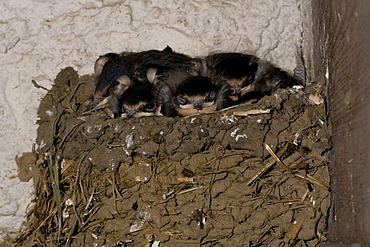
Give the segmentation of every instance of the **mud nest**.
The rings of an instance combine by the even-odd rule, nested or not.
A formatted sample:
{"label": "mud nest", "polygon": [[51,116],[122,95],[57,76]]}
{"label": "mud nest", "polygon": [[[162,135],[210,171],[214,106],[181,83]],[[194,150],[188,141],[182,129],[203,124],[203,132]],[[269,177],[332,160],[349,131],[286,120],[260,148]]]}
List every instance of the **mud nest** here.
{"label": "mud nest", "polygon": [[158,117],[146,117],[127,119],[110,119],[101,111],[91,111],[89,104],[95,86],[92,76],[86,75],[81,77],[71,68],[66,68],[59,73],[52,88],[42,100],[39,109],[37,141],[35,151],[17,158],[20,179],[27,180],[33,177],[35,192],[33,203],[29,208],[24,230],[16,241],[17,246],[247,246],[313,246],[326,240],[326,225],[330,201],[328,161],[326,155],[330,147],[330,130],[327,122],[325,104],[320,96],[322,88],[303,88],[280,89],[271,96],[266,96],[254,104],[243,105],[217,113],[174,118]]}

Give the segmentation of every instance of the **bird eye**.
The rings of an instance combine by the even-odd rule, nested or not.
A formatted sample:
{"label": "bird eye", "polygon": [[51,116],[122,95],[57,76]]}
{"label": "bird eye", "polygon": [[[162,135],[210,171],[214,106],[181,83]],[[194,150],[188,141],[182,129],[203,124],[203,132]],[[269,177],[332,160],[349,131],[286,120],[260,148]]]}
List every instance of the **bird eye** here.
{"label": "bird eye", "polygon": [[212,92],[207,96],[206,101],[210,102],[216,100],[217,96],[217,93],[216,92]]}
{"label": "bird eye", "polygon": [[184,105],[188,104],[188,100],[186,99],[181,95],[180,95],[176,97],[178,98],[177,99],[180,105]]}
{"label": "bird eye", "polygon": [[250,85],[252,83],[248,80],[247,80],[244,82],[243,83],[242,87],[246,87]]}
{"label": "bird eye", "polygon": [[154,102],[151,102],[145,105],[145,111],[147,112],[151,112],[155,110],[156,106]]}
{"label": "bird eye", "polygon": [[237,89],[232,87],[233,88],[229,88],[229,94],[232,95],[238,95],[238,90]]}

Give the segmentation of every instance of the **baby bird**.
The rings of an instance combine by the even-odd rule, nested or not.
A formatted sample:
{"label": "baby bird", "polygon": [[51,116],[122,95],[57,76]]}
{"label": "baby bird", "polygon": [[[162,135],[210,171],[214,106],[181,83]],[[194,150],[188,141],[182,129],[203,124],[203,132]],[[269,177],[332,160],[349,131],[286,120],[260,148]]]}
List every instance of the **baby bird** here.
{"label": "baby bird", "polygon": [[294,76],[290,75],[285,71],[275,66],[271,63],[267,61],[259,59],[258,64],[257,70],[255,73],[255,79],[254,83],[255,89],[261,96],[268,95],[275,92],[277,89],[291,87],[295,85],[302,85],[302,82],[296,79]]}
{"label": "baby bird", "polygon": [[255,73],[258,66],[257,61],[258,59],[254,56],[246,54],[228,52],[230,53],[216,53],[208,55],[205,59],[206,69],[206,75],[211,78],[214,83],[220,86],[226,85],[228,90],[224,104],[226,104],[220,107],[223,108],[237,103],[241,97],[249,92],[254,91],[254,87],[253,83],[255,78]]}
{"label": "baby bird", "polygon": [[[118,102],[118,99],[111,101],[110,98],[115,97],[120,97],[122,93],[130,87],[134,83],[131,79],[135,69],[138,61],[134,53],[123,53],[119,54],[113,53],[109,53],[99,57],[95,63],[94,70],[94,74],[96,85],[94,95],[94,106],[104,105],[108,102]],[[109,113],[108,114],[112,117],[117,116],[117,112],[113,111],[112,113],[111,109],[107,108]]]}
{"label": "baby bird", "polygon": [[215,112],[217,109],[218,94],[220,89],[217,85],[213,84],[210,78],[202,76],[192,76],[184,79],[177,87],[173,98],[173,102],[175,109],[179,115],[184,116],[191,115],[199,113],[208,113]]}
{"label": "baby bird", "polygon": [[208,55],[205,59],[206,68],[205,71],[206,75],[210,77],[214,83],[220,86],[224,85],[228,88],[224,99],[219,106],[219,109],[225,108],[229,106],[244,103],[250,103],[274,92],[279,88],[284,88],[301,84],[300,82],[286,72],[276,67],[271,63],[255,56],[246,54],[229,52],[230,53],[216,53]]}
{"label": "baby bird", "polygon": [[120,116],[121,112],[122,94],[132,86],[138,83],[141,84],[151,83],[154,78],[148,77],[148,74],[151,69],[156,69],[158,75],[168,73],[168,71],[179,69],[189,70],[194,67],[191,59],[189,56],[179,53],[173,52],[171,48],[167,46],[164,50],[160,51],[156,50],[152,50],[141,52],[125,52],[120,54],[110,53],[100,57],[95,64],[95,71],[96,85],[94,97],[95,106],[107,103],[109,103],[108,114],[113,117]]}
{"label": "baby bird", "polygon": [[210,113],[216,111],[218,108],[218,104],[221,98],[220,95],[220,87],[211,82],[210,78],[203,76],[195,76],[181,71],[177,71],[164,80],[160,82],[158,100],[161,105],[161,111],[163,115],[168,117],[181,116],[186,116],[201,113]]}
{"label": "baby bird", "polygon": [[173,52],[171,48],[167,46],[163,51],[151,50],[140,52],[109,53],[102,56],[96,61],[94,69],[97,84],[94,95],[95,105],[110,105],[106,110],[111,117],[133,117],[153,115],[163,115],[168,117],[193,115],[192,114],[213,112],[233,105],[255,102],[264,96],[272,93],[279,89],[301,84],[297,79],[269,62],[252,55],[234,52],[218,53],[213,53],[203,58],[192,58],[184,54]]}
{"label": "baby bird", "polygon": [[99,57],[96,61],[94,67],[94,77],[95,81],[98,81],[100,75],[102,71],[105,64],[111,59],[117,57],[119,57],[119,54],[115,53],[107,53],[107,54],[100,56]]}
{"label": "baby bird", "polygon": [[[124,118],[134,117],[149,116],[157,116],[161,115],[160,112],[160,107],[158,107],[156,98],[157,94],[157,90],[154,84],[136,84],[129,88],[123,93],[119,99],[121,101],[117,104],[110,104],[116,106],[121,106],[121,109],[111,109],[115,112],[120,112],[120,116]],[[112,98],[110,99],[114,100],[117,98]]]}
{"label": "baby bird", "polygon": [[131,79],[135,79],[142,82],[147,82],[145,77],[148,70],[151,68],[163,67],[168,70],[181,68],[183,67],[190,66],[192,60],[189,56],[179,53],[173,52],[171,48],[167,46],[163,51],[155,50],[151,50],[140,52],[124,52],[118,55],[114,53],[109,53],[102,56],[96,61],[95,66],[96,88],[95,93],[103,92],[107,93],[111,87],[115,85],[118,78],[125,75]]}

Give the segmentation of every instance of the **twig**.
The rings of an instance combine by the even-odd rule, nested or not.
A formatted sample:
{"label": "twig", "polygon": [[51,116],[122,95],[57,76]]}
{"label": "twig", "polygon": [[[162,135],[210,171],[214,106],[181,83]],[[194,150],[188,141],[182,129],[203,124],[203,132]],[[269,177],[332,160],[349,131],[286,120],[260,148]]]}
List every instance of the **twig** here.
{"label": "twig", "polygon": [[[308,174],[306,175],[308,176],[302,176],[304,175],[294,173],[289,167],[285,165],[273,151],[269,146],[269,145],[265,143],[265,147],[267,150],[271,155],[276,162],[285,169],[291,174],[299,181],[304,183],[307,184],[306,181],[310,181],[308,182],[313,183],[321,187],[326,190],[329,190],[329,187],[325,185],[313,177]],[[305,181],[302,181],[302,179],[305,180]]]}
{"label": "twig", "polygon": [[203,188],[203,186],[199,186],[199,187],[192,188],[185,190],[183,190],[177,193],[177,195],[179,195],[193,191],[199,189]]}
{"label": "twig", "polygon": [[275,161],[276,162],[285,169],[292,174],[294,174],[294,172],[280,160],[280,159],[273,151],[267,143],[264,143],[264,145],[266,149],[271,155]]}
{"label": "twig", "polygon": [[237,111],[233,112],[233,115],[238,116],[245,116],[261,114],[267,114],[271,112],[271,109],[251,109],[253,110],[243,111]]}
{"label": "twig", "polygon": [[35,80],[31,80],[32,84],[37,88],[39,88],[43,89],[47,91],[48,91],[50,90],[38,84]]}
{"label": "twig", "polygon": [[105,106],[103,105],[99,106],[94,107],[96,108],[92,108],[92,109],[82,113],[82,116],[84,116],[88,114],[99,110],[105,108]]}
{"label": "twig", "polygon": [[[249,185],[251,184],[263,174],[273,165],[275,164],[276,160],[272,159],[269,162],[259,169],[255,175],[254,175],[248,180],[247,180],[246,184]],[[277,156],[282,156],[286,151],[288,147],[289,143],[288,143],[278,152]]]}
{"label": "twig", "polygon": [[83,123],[85,122],[85,120],[81,120],[75,124],[68,133],[64,136],[59,145],[57,150],[58,150],[64,145],[64,141],[65,142],[67,137],[72,133],[73,133],[74,130]]}
{"label": "twig", "polygon": [[82,221],[78,215],[77,213],[76,204],[77,203],[76,196],[76,192],[77,184],[79,180],[80,168],[83,161],[87,156],[90,152],[92,150],[89,150],[82,156],[77,166],[76,176],[75,181],[73,188],[72,194],[73,208],[74,211],[76,215],[78,221],[82,226]]}
{"label": "twig", "polygon": [[313,177],[308,174],[306,175],[308,176],[304,176],[299,174],[295,174],[296,177],[307,181],[311,183],[315,184],[322,188],[326,190],[327,190],[331,189],[326,185],[322,183]]}

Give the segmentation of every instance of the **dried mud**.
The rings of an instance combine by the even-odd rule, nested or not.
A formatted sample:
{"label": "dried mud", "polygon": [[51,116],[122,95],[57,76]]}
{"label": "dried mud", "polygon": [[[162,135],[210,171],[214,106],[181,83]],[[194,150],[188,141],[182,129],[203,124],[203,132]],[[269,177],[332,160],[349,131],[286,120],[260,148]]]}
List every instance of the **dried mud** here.
{"label": "dried mud", "polygon": [[[330,147],[330,129],[326,121],[325,104],[311,105],[307,97],[309,92],[319,94],[321,89],[295,89],[279,90],[273,95],[265,97],[256,103],[237,107],[223,112],[182,118],[148,117],[128,119],[109,119],[102,111],[92,111],[88,103],[94,89],[93,77],[86,75],[81,77],[70,67],[59,72],[53,87],[40,103],[36,151],[17,158],[20,179],[27,180],[33,177],[36,194],[34,204],[29,210],[25,229],[16,241],[18,246],[54,246],[58,242],[63,246],[232,246],[313,246],[326,240],[326,225],[331,194],[325,187],[330,181],[326,154]],[[275,153],[282,153],[280,159],[290,168],[286,169],[276,163],[260,176],[250,181],[262,167],[273,160],[263,143],[268,144]],[[243,116],[239,114],[254,109],[271,109],[270,113]],[[49,174],[54,174],[54,180],[60,192],[60,212]],[[309,182],[301,177],[317,179]],[[58,215],[63,219],[59,222]]]}

